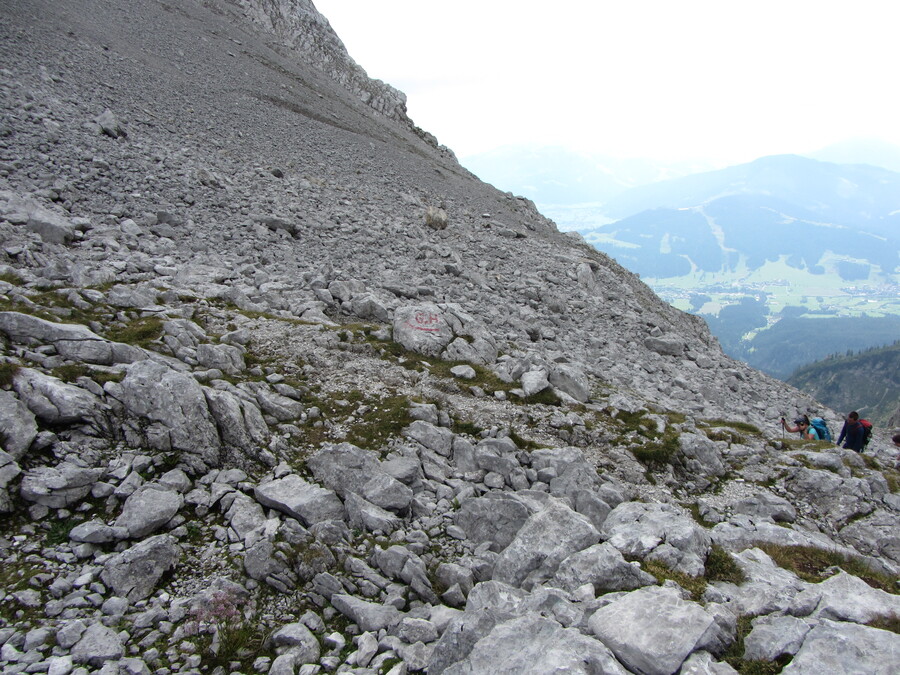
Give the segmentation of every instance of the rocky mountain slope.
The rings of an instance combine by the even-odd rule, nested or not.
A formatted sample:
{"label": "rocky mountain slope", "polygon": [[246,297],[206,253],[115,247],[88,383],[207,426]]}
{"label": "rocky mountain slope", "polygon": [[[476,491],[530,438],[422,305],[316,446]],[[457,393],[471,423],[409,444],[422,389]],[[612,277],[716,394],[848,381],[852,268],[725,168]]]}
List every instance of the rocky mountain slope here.
{"label": "rocky mountain slope", "polygon": [[897,664],[898,478],[884,435],[865,457],[829,445],[783,441],[776,419],[802,411],[837,418],[807,396],[724,356],[702,322],[668,306],[612,260],[559,231],[528,202],[481,183],[404,114],[402,94],[364,76],[310,2],[259,0],[114,3],[106,0],[38,0],[0,3],[0,241],[0,508],[3,512],[0,662],[4,673],[393,673],[702,673],[788,664],[786,671],[892,671]]}

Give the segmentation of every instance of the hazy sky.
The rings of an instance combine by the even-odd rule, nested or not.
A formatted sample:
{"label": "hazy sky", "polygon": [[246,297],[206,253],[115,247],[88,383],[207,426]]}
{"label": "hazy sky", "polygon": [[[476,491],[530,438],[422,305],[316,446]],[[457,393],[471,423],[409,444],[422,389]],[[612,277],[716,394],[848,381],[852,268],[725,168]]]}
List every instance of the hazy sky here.
{"label": "hazy sky", "polygon": [[899,11],[895,0],[547,0],[312,0],[344,42],[351,56],[370,74],[407,93],[410,118],[462,157],[510,144],[560,145],[615,156],[670,160],[699,158],[735,164],[769,154],[811,151],[851,137],[877,137],[900,146],[900,40],[897,32]]}

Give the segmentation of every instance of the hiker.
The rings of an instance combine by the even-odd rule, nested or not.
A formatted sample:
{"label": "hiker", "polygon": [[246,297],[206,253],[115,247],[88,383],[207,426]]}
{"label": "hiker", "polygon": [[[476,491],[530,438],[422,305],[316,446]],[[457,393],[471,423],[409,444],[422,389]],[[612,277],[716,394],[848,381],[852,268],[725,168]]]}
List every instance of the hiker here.
{"label": "hiker", "polygon": [[843,441],[843,449],[850,449],[861,454],[866,440],[865,428],[861,422],[857,411],[852,411],[848,415],[836,443],[840,446]]}
{"label": "hiker", "polygon": [[792,433],[799,432],[802,439],[807,440],[819,440],[819,432],[810,423],[808,416],[804,415],[793,420],[793,426],[789,426],[786,422],[785,418],[781,417],[781,424],[785,430]]}

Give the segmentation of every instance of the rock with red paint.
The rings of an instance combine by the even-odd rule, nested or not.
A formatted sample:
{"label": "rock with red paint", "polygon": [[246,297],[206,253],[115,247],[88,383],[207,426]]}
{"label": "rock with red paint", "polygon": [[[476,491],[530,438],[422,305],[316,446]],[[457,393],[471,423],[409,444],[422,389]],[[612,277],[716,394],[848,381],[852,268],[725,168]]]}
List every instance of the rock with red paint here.
{"label": "rock with red paint", "polygon": [[429,356],[439,356],[455,337],[451,326],[450,319],[446,312],[433,303],[424,303],[398,308],[395,312],[393,326],[394,340],[410,351]]}

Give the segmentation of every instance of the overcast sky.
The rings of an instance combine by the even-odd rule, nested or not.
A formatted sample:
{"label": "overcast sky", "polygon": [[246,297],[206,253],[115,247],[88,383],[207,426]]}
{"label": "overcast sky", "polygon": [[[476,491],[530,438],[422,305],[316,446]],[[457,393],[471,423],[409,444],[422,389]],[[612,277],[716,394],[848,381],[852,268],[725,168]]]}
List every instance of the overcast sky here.
{"label": "overcast sky", "polygon": [[897,19],[900,5],[891,0],[408,0],[312,0],[343,40],[350,54],[369,74],[407,93],[410,118],[462,157],[512,144],[559,145],[619,157],[644,157],[663,160],[703,159],[736,164],[770,154],[811,151],[853,137],[877,137],[900,146],[900,42]]}

